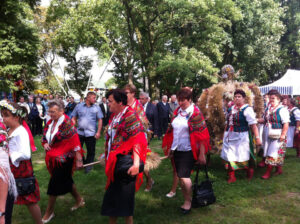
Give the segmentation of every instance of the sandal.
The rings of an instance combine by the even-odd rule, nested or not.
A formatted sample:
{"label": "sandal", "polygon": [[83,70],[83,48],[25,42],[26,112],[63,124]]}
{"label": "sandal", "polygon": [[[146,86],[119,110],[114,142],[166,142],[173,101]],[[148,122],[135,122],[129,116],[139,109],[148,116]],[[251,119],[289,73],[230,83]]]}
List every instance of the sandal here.
{"label": "sandal", "polygon": [[73,211],[77,210],[79,208],[84,206],[85,204],[85,202],[83,198],[81,198],[81,200],[79,204],[78,205],[74,205],[73,208],[72,206],[70,210]]}

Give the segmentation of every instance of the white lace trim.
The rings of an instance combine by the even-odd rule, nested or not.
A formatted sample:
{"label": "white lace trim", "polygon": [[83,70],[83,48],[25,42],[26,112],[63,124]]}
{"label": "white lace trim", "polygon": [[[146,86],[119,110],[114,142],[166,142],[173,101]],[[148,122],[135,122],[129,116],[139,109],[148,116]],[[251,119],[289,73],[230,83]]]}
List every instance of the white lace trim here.
{"label": "white lace trim", "polygon": [[0,177],[4,182],[8,184],[8,189],[10,194],[12,194],[16,199],[17,195],[17,192],[15,180],[13,175],[10,169],[9,160],[8,162],[8,157],[7,153],[0,148]]}

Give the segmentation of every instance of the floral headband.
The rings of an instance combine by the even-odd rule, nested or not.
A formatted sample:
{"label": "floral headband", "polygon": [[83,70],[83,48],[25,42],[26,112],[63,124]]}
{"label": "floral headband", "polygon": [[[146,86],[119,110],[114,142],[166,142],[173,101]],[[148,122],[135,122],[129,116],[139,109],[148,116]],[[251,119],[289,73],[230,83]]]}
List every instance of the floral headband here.
{"label": "floral headband", "polygon": [[15,108],[5,100],[1,100],[3,101],[0,101],[0,109],[3,108],[4,108],[10,111],[11,113],[21,117],[21,118],[25,118],[26,116],[26,112],[24,112],[24,111],[20,109],[18,110]]}

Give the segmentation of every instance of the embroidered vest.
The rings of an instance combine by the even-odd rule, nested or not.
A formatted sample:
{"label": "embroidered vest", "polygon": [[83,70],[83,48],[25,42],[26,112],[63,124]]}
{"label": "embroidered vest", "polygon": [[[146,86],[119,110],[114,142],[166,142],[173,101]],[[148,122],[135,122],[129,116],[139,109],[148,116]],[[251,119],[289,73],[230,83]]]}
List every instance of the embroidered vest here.
{"label": "embroidered vest", "polygon": [[[281,129],[283,128],[282,121],[280,115],[280,113],[279,113],[282,107],[278,108],[275,112],[271,113],[270,114],[269,121],[271,124],[273,129]],[[268,108],[267,107],[266,112],[270,109]]]}
{"label": "embroidered vest", "polygon": [[[236,132],[244,132],[249,130],[249,128],[248,123],[244,114],[245,109],[249,107],[248,105],[245,107],[237,113],[236,112],[233,116],[233,131]],[[227,123],[229,124],[229,117],[231,116],[232,112],[232,108],[231,106],[228,110]],[[227,131],[229,130],[229,126],[228,124],[227,127]]]}
{"label": "embroidered vest", "polygon": [[290,112],[290,121],[289,125],[292,126],[296,126],[296,119],[294,113],[295,110],[296,112],[297,108],[293,108]]}

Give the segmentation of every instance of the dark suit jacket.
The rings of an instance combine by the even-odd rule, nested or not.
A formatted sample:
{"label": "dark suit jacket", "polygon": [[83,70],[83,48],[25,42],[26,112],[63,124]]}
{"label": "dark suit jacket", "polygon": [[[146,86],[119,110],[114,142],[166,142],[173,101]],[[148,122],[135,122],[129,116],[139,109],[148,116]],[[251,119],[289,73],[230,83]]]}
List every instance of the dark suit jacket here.
{"label": "dark suit jacket", "polygon": [[157,105],[158,114],[159,120],[168,119],[169,122],[169,119],[170,107],[168,103],[167,102],[165,106],[162,102],[159,102]]}
{"label": "dark suit jacket", "polygon": [[110,114],[109,109],[107,104],[107,110],[106,112],[103,104],[102,102],[100,105],[99,105],[103,115],[103,120],[102,118],[103,122],[103,127],[104,127],[108,124],[109,120],[109,118]]}
{"label": "dark suit jacket", "polygon": [[154,132],[155,135],[159,134],[158,133],[158,124],[159,126],[158,119],[158,114],[156,106],[150,102],[147,104],[146,111],[146,116],[151,125],[150,126],[150,130]]}
{"label": "dark suit jacket", "polygon": [[[33,120],[37,118],[39,115],[38,109],[35,103],[28,103],[28,104],[30,108],[30,112],[28,116],[29,121],[30,120]],[[43,110],[44,112],[44,109]]]}

